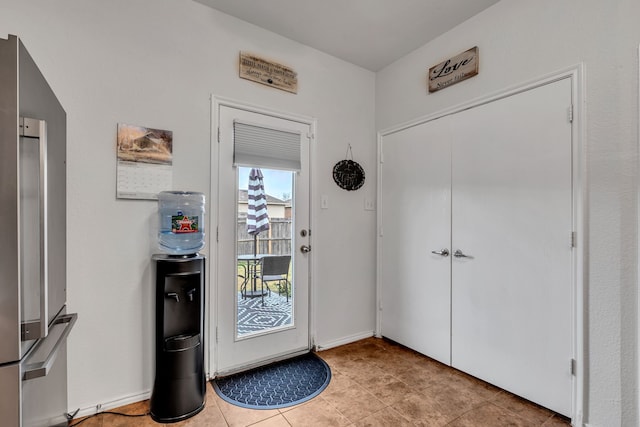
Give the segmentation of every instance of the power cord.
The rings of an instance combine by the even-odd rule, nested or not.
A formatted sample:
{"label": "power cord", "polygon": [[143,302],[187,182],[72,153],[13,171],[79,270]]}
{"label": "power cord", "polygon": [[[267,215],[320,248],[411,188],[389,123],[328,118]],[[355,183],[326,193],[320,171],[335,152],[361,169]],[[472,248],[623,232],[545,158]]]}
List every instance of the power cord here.
{"label": "power cord", "polygon": [[99,415],[106,414],[121,416],[128,417],[145,417],[151,414],[149,412],[142,414],[129,414],[112,411],[103,411],[92,415],[88,416],[74,424],[69,424],[69,426],[67,427],[73,427],[77,426],[81,424],[89,419],[91,419]]}

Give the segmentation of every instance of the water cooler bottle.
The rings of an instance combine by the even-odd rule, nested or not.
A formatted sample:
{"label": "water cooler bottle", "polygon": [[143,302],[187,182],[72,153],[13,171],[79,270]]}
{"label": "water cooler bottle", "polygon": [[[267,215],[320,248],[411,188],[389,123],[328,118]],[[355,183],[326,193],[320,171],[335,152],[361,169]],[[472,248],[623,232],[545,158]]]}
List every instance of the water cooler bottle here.
{"label": "water cooler bottle", "polygon": [[180,421],[195,415],[204,408],[205,396],[204,353],[204,306],[205,258],[196,252],[204,246],[204,196],[200,193],[176,192],[164,192],[159,195],[160,228],[159,237],[160,248],[166,253],[152,255],[155,289],[155,379],[150,401],[150,416],[157,422],[167,423]]}

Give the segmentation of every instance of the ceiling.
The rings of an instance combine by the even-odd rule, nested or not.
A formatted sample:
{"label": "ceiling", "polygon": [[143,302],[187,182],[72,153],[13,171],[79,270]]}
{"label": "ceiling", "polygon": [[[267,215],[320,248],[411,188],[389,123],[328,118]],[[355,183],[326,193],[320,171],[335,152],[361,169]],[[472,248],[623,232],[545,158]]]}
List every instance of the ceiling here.
{"label": "ceiling", "polygon": [[372,71],[377,71],[456,26],[494,4],[500,0],[194,0],[220,11]]}

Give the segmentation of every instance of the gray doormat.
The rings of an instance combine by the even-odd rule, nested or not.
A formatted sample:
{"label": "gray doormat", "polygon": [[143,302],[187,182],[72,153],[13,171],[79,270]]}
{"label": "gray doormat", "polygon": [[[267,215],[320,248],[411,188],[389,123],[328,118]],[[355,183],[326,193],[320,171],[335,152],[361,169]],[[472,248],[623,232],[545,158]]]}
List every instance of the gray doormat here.
{"label": "gray doormat", "polygon": [[331,373],[329,366],[319,357],[312,352],[307,354],[240,373],[212,380],[212,385],[219,396],[224,400],[234,405],[254,409],[274,409],[292,406],[306,401],[316,396],[327,387],[330,381]]}

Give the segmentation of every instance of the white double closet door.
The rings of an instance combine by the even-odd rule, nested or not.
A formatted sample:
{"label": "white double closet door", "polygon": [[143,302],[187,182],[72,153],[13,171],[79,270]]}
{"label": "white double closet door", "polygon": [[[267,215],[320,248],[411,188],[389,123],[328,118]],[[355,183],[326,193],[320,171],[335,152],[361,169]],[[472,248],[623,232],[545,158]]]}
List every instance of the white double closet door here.
{"label": "white double closet door", "polygon": [[387,135],[382,138],[381,193],[381,333],[385,336],[431,357],[567,416],[571,416],[572,404],[573,310],[572,275],[572,129],[568,113],[571,102],[571,81],[567,78]]}

